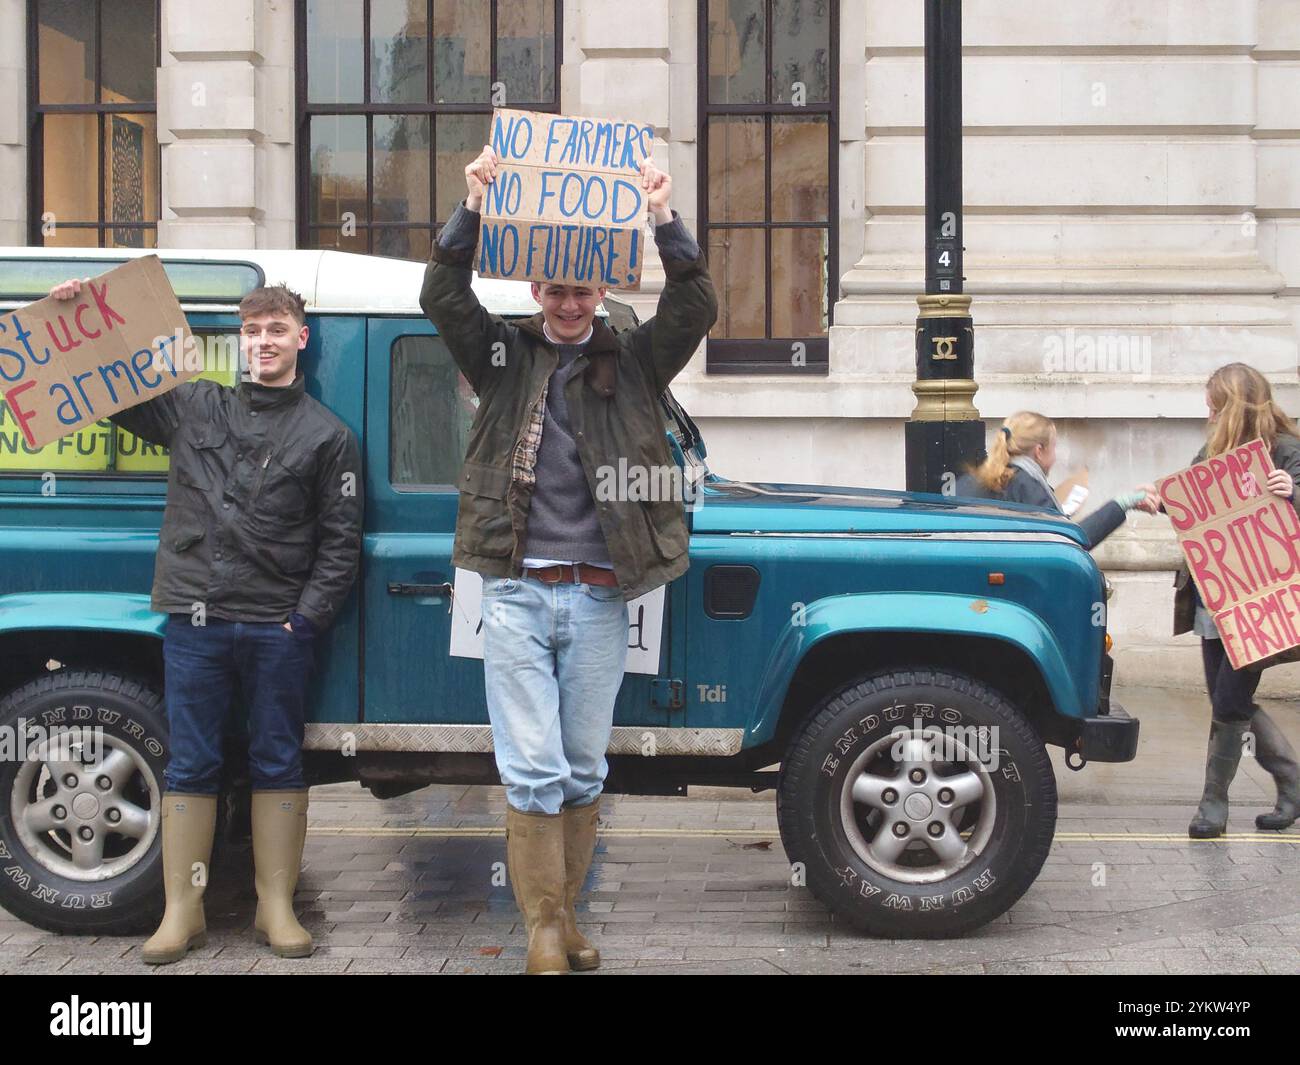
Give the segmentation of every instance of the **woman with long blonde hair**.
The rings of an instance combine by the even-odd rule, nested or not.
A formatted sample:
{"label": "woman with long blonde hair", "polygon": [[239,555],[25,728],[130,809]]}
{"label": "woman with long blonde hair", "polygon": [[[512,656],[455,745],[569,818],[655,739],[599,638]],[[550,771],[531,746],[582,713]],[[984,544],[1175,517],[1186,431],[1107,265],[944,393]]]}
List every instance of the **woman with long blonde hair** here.
{"label": "woman with long blonde hair", "polygon": [[[1212,711],[1203,797],[1188,830],[1191,838],[1216,838],[1226,830],[1228,815],[1228,788],[1237,772],[1247,730],[1255,737],[1255,757],[1274,779],[1278,795],[1274,810],[1256,817],[1257,828],[1280,830],[1289,827],[1300,814],[1300,767],[1290,743],[1272,719],[1252,701],[1264,663],[1234,671],[1212,617],[1204,605],[1184,563],[1175,579],[1174,634],[1193,631],[1201,637],[1203,663]],[[1300,475],[1300,444],[1295,423],[1275,404],[1267,378],[1244,363],[1229,363],[1213,373],[1206,384],[1207,441],[1192,461],[1200,463],[1261,437],[1268,448],[1275,468],[1267,479],[1267,491],[1295,502],[1295,484]]]}
{"label": "woman with long blonde hair", "polygon": [[[997,499],[1035,506],[1061,515],[1062,511],[1047,478],[1056,459],[1057,430],[1052,420],[1036,412],[1020,411],[1008,417],[995,435],[984,461],[958,481],[958,495]],[[1138,509],[1154,514],[1157,502],[1153,485],[1143,485],[1108,502],[1078,522],[1093,548],[1123,523],[1127,510]]]}

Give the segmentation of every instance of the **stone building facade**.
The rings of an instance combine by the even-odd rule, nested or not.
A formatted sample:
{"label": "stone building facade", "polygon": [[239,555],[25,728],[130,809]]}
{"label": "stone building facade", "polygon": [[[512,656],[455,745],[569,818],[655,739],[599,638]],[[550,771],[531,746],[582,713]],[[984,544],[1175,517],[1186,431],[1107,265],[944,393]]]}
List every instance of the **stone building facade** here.
{"label": "stone building facade", "polygon": [[[1062,472],[1090,467],[1094,502],[1186,464],[1203,435],[1205,377],[1219,364],[1242,359],[1265,372],[1287,410],[1300,411],[1300,0],[965,0],[965,269],[976,328],[977,406],[992,428],[1015,409],[1037,409],[1058,421]],[[828,355],[817,373],[778,373],[715,366],[703,348],[673,388],[704,429],[714,469],[738,478],[903,487],[903,423],[912,407],[913,332],[922,261],[922,2],[914,0],[731,0],[725,39],[710,52],[713,22],[694,0],[554,0],[558,43],[552,107],[566,113],[643,118],[658,130],[657,156],[674,177],[674,203],[693,229],[718,188],[743,196],[741,172],[725,187],[700,150],[705,114],[701,72],[735,78],[744,60],[744,13],[774,41],[830,28],[829,162],[814,200],[835,209],[824,221]],[[319,187],[303,177],[317,148],[303,149],[305,62],[336,44],[304,39],[303,19],[328,16],[326,0],[162,0],[158,5],[156,132],[159,154],[156,243],[163,248],[295,247],[315,243]],[[1098,552],[1116,589],[1111,615],[1120,671],[1130,681],[1198,683],[1195,648],[1168,638],[1175,544],[1164,520],[1136,516]],[[37,2],[0,0],[0,244],[27,244],[34,239],[30,78]],[[448,14],[434,2],[424,29],[435,64]],[[663,276],[650,267],[638,303],[649,309]],[[773,307],[785,299],[780,263],[768,274]],[[372,0],[365,7],[372,31],[393,6]],[[351,77],[346,57],[335,62],[335,82]],[[46,156],[43,174],[68,164]],[[1265,687],[1289,687],[1282,670]],[[470,44],[455,53],[468,71]]]}

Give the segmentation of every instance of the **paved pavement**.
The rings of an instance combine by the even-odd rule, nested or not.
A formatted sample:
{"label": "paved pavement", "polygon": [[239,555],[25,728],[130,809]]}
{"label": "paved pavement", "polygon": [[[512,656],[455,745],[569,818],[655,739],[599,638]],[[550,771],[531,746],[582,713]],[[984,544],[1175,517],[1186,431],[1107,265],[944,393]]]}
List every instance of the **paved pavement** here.
{"label": "paved pavement", "polygon": [[[1283,834],[1256,832],[1252,817],[1272,804],[1272,782],[1253,760],[1245,763],[1232,789],[1230,836],[1220,841],[1189,841],[1184,830],[1200,790],[1209,709],[1202,695],[1129,688],[1118,699],[1144,722],[1137,762],[1071,772],[1055,757],[1061,803],[1056,842],[1038,881],[1009,913],[975,934],[947,941],[890,941],[866,938],[835,922],[805,889],[793,887],[776,828],[773,795],[705,788],[686,798],[608,798],[582,924],[605,958],[601,972],[737,973],[1300,973],[1300,825]],[[521,970],[525,938],[504,874],[504,802],[499,788],[433,787],[394,800],[378,801],[353,784],[314,789],[306,861],[298,895],[302,917],[320,944],[312,959],[277,960],[250,938],[254,899],[247,879],[209,891],[209,945],[164,972],[425,973],[501,973]],[[38,931],[0,912],[0,973],[141,973],[138,939],[60,936]],[[1265,704],[1300,749],[1300,710],[1292,703]]]}

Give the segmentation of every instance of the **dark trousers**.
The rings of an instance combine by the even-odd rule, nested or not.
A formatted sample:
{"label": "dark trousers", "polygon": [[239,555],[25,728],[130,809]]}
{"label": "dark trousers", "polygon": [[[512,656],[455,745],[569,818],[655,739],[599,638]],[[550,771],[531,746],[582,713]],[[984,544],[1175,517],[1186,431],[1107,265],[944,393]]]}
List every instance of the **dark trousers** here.
{"label": "dark trousers", "polygon": [[164,775],[168,791],[210,795],[219,792],[225,736],[236,685],[248,709],[249,767],[254,790],[298,790],[305,787],[302,765],[306,696],[314,659],[313,637],[286,630],[281,623],[239,622],[208,618],[205,625],[193,625],[188,614],[170,614],[164,634],[165,699],[170,735],[170,759]]}
{"label": "dark trousers", "polygon": [[1234,670],[1221,640],[1203,638],[1201,642],[1203,663],[1208,691],[1211,699],[1213,718],[1221,722],[1250,721],[1257,707],[1252,699],[1260,682],[1261,672],[1246,669]]}

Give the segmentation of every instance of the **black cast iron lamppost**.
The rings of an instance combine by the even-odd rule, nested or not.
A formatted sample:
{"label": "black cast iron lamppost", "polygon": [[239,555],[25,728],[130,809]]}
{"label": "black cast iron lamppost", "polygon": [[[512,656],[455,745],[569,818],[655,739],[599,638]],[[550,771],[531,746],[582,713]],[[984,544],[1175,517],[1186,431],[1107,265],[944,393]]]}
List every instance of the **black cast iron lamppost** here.
{"label": "black cast iron lamppost", "polygon": [[906,485],[908,490],[952,494],[957,476],[984,454],[984,425],[972,400],[978,387],[973,378],[973,325],[970,313],[971,298],[963,293],[961,0],[925,0],[925,295],[918,297],[919,312],[916,330],[916,406],[905,426]]}

